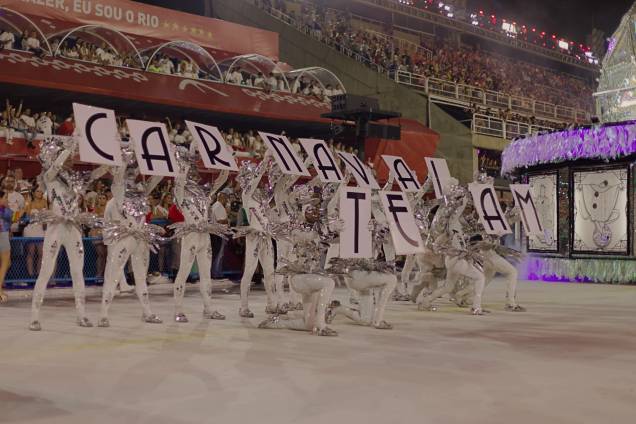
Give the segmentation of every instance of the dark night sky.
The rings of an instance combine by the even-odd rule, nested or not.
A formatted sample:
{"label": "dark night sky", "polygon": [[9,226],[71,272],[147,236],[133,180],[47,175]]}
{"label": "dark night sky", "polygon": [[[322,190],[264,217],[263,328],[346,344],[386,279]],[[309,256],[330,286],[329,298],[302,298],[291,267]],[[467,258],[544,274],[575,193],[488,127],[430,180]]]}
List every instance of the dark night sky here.
{"label": "dark night sky", "polygon": [[544,31],[555,34],[579,42],[585,42],[585,37],[595,28],[603,30],[608,38],[617,27],[621,18],[635,0],[468,0],[469,7],[474,10],[483,10],[487,13],[495,13],[500,18],[515,20],[519,23],[536,27]]}
{"label": "dark night sky", "polygon": [[[605,31],[607,38],[611,35],[618,25],[621,18],[635,0],[468,0],[469,10],[483,10],[487,13],[495,13],[498,17],[513,20],[526,25],[535,26],[540,30],[555,34],[579,42],[585,42],[585,38],[595,27]],[[183,10],[192,13],[202,13],[202,0],[137,0],[144,3],[153,4]]]}

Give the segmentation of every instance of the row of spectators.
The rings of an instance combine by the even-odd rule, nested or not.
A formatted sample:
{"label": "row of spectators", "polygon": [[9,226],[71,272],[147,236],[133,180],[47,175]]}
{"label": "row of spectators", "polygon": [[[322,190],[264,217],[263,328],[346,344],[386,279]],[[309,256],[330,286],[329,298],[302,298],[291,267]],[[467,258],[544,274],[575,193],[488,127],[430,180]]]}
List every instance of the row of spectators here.
{"label": "row of spectators", "polygon": [[[16,107],[7,99],[5,103],[5,109],[2,113],[0,121],[0,137],[5,137],[7,144],[12,144],[14,137],[24,137],[32,148],[35,137],[55,134],[68,136],[74,133],[74,122],[72,114],[61,121],[58,116],[49,111],[32,112],[30,108],[24,108],[22,102]],[[263,157],[266,148],[255,130],[239,131],[233,128],[222,129],[222,133],[227,144],[232,147],[237,157],[259,159]],[[162,120],[166,125],[170,141],[175,145],[188,146],[193,140],[192,136],[184,122],[166,117]],[[119,136],[123,140],[129,140],[129,134],[125,121],[127,117],[119,115],[117,119]],[[348,148],[341,144],[329,141],[335,150],[343,150],[358,154],[352,148]],[[291,142],[298,153],[303,155],[304,153],[297,139],[291,138]]]}
{"label": "row of spectators", "polygon": [[[97,45],[89,41],[78,38],[68,38],[60,45],[61,39],[57,37],[52,39],[50,45],[53,53],[57,52],[63,57],[95,63],[102,65],[137,68],[148,62],[147,71],[196,79],[219,80],[220,76],[214,69],[204,69],[191,59],[187,58],[172,57],[166,54],[158,53],[152,57],[138,57],[134,54],[127,54],[121,53],[105,43]],[[237,67],[225,73],[225,81],[232,84],[263,89],[269,91],[291,92],[312,97],[322,101],[327,101],[331,96],[344,93],[341,89],[328,84],[324,87],[320,84],[305,77],[294,79],[288,81],[279,73],[271,72],[267,75],[260,71],[252,72]],[[16,34],[8,30],[0,32],[0,48],[29,51],[40,54],[42,50],[36,33],[27,31],[22,34]]]}
{"label": "row of spectators", "polygon": [[36,32],[27,30],[23,32],[14,32],[8,29],[2,29],[0,32],[0,49],[29,51],[35,54],[41,54],[43,52],[40,41]]}
{"label": "row of spectators", "polygon": [[443,40],[421,40],[422,46],[433,51],[433,55],[427,55],[417,52],[401,50],[393,40],[391,28],[384,28],[386,37],[362,30],[356,30],[352,22],[354,18],[346,12],[320,8],[311,2],[304,1],[300,3],[301,11],[299,15],[292,9],[288,11],[286,2],[278,0],[273,3],[269,0],[259,2],[265,8],[275,8],[288,15],[307,32],[326,43],[382,72],[392,75],[399,71],[470,85],[484,89],[590,111],[593,88],[592,83],[571,75],[558,72],[520,60],[482,50],[478,47],[463,45],[459,47]]}

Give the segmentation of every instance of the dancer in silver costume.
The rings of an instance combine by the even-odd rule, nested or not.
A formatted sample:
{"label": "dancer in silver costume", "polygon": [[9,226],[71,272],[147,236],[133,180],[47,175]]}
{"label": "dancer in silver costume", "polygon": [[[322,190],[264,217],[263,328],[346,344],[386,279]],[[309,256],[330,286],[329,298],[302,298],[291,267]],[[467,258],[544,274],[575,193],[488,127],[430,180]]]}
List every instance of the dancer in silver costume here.
{"label": "dancer in silver costume", "polygon": [[160,182],[163,177],[154,176],[144,183],[137,183],[138,169],[132,149],[128,145],[122,149],[124,160],[124,165],[113,168],[113,183],[111,188],[113,197],[106,206],[106,215],[114,219],[105,222],[103,232],[104,242],[108,247],[108,253],[105,274],[99,327],[110,327],[108,313],[115,294],[115,290],[124,274],[123,270],[130,257],[135,282],[135,289],[142,308],[142,322],[158,324],[163,323],[161,319],[151,311],[148,289],[146,280],[148,272],[150,250],[156,251],[164,230],[160,227],[146,223],[146,215],[150,209],[147,200],[148,196]]}
{"label": "dancer in silver costume", "polygon": [[108,167],[99,167],[88,176],[72,170],[73,160],[77,145],[77,140],[72,138],[49,137],[42,142],[39,158],[42,164],[43,172],[40,179],[49,200],[50,209],[41,211],[34,216],[32,222],[46,224],[47,228],[44,239],[41,269],[34,288],[29,329],[33,331],[41,331],[40,311],[44,298],[47,285],[55,269],[60,248],[64,247],[68,258],[73,286],[78,325],[85,327],[93,327],[90,321],[85,315],[85,285],[83,273],[84,263],[84,252],[81,226],[95,226],[98,222],[94,216],[80,212],[79,199],[87,190],[91,182],[101,177],[108,171]]}
{"label": "dancer in silver costume", "polygon": [[482,296],[485,285],[485,276],[483,266],[484,260],[479,251],[475,247],[470,245],[471,234],[466,232],[466,225],[463,219],[463,215],[469,200],[469,195],[466,190],[458,186],[453,186],[445,197],[445,203],[438,211],[434,220],[434,229],[438,231],[432,244],[434,250],[444,253],[444,263],[446,270],[446,277],[443,284],[427,296],[423,297],[419,304],[419,310],[434,310],[432,302],[442,296],[451,293],[454,289],[456,284],[463,278],[470,280],[474,283],[471,313],[475,315],[483,315],[483,310],[481,304]]}
{"label": "dancer in silver costume", "polygon": [[272,315],[267,319],[259,324],[259,328],[272,329],[286,329],[304,331],[310,331],[314,334],[321,336],[336,336],[337,332],[327,326],[326,317],[327,308],[335,286],[335,281],[325,272],[324,261],[329,243],[337,236],[337,228],[330,222],[328,217],[321,214],[320,208],[312,205],[305,208],[302,222],[297,221],[285,224],[290,230],[290,240],[293,244],[292,261],[286,262],[280,273],[290,274],[290,286],[302,296],[303,308],[302,312],[290,312],[286,315]]}
{"label": "dancer in silver costume", "polygon": [[270,184],[266,187],[260,187],[262,179],[274,160],[268,150],[264,158],[257,166],[250,162],[244,162],[241,166],[237,179],[242,191],[242,202],[247,216],[248,226],[237,229],[234,238],[245,237],[245,259],[244,270],[240,285],[241,303],[238,316],[246,318],[253,318],[254,314],[249,310],[248,297],[254,273],[260,261],[264,276],[264,283],[267,299],[267,310],[278,310],[277,305],[274,286],[274,252],[271,234],[271,214],[270,203],[273,197],[273,189]]}
{"label": "dancer in silver costume", "polygon": [[[465,220],[470,230],[480,241],[474,243],[484,260],[484,269],[486,286],[493,280],[496,274],[500,274],[506,282],[506,301],[505,310],[511,312],[525,312],[526,308],[518,304],[517,299],[518,270],[512,262],[519,262],[522,258],[521,253],[515,250],[502,245],[499,236],[487,234],[475,211],[472,207],[465,215]],[[462,306],[469,303],[473,290],[470,284],[467,284],[452,295],[458,305]],[[520,212],[518,207],[507,209],[505,216],[508,223],[513,224],[520,221]],[[478,183],[493,184],[492,178],[480,173],[474,178]]]}
{"label": "dancer in silver costume", "polygon": [[211,275],[212,251],[210,234],[215,234],[226,238],[230,233],[228,226],[210,221],[210,207],[215,195],[227,180],[230,171],[222,171],[216,179],[212,188],[208,190],[199,184],[200,177],[197,171],[195,159],[196,144],[192,143],[190,153],[184,148],[177,149],[177,158],[180,169],[180,174],[175,180],[174,191],[176,202],[184,218],[184,222],[174,224],[169,227],[175,231],[173,238],[181,238],[181,252],[180,267],[174,282],[175,314],[175,321],[182,323],[189,322],[183,310],[183,302],[186,280],[196,259],[200,280],[200,290],[204,305],[203,317],[207,319],[224,320],[225,316],[212,309],[211,293],[212,283]]}
{"label": "dancer in silver costume", "polygon": [[[330,272],[342,274],[348,288],[359,294],[358,305],[352,304],[348,306],[341,305],[339,301],[332,301],[328,313],[328,322],[332,321],[337,315],[341,314],[361,325],[371,326],[377,329],[393,329],[392,325],[384,320],[384,316],[387,304],[396,288],[397,282],[393,264],[381,259],[377,254],[375,259],[345,259],[335,258],[331,260]],[[389,236],[387,227],[378,226],[374,233],[374,239],[379,243],[374,243],[375,251],[379,250]]]}

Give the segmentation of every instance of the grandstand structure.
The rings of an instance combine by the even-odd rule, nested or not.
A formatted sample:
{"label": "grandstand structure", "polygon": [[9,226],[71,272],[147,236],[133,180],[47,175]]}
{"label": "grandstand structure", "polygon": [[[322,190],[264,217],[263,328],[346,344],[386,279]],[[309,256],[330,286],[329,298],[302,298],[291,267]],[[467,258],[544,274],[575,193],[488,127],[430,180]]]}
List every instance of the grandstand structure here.
{"label": "grandstand structure", "polygon": [[[399,110],[403,115],[416,119],[443,135],[439,152],[450,161],[462,180],[471,179],[473,170],[480,168],[480,154],[486,150],[490,158],[497,157],[510,140],[547,131],[589,123],[593,114],[592,94],[599,69],[597,64],[554,49],[549,49],[435,13],[400,2],[388,0],[317,1],[305,0],[242,0],[234,2],[211,0],[216,17],[277,32],[281,35],[281,58],[295,66],[305,66],[308,61],[321,61],[328,69],[336,70],[351,93],[365,95],[374,94],[385,98],[385,107]],[[448,78],[452,72],[437,72],[438,58],[455,50],[472,59],[478,55],[495,69],[500,65],[508,75],[485,75],[486,83],[471,83],[471,62],[464,63],[459,77]],[[489,81],[497,78],[506,80],[498,90]],[[359,64],[380,76],[374,76],[362,70]],[[378,50],[390,50],[389,54],[378,54]],[[254,10],[254,5],[259,7],[264,14]],[[407,88],[414,96],[397,87]],[[301,44],[312,52],[303,52]],[[302,42],[294,40],[303,35]]]}
{"label": "grandstand structure", "polygon": [[[278,33],[217,19],[187,14],[124,0],[104,0],[101,11],[59,10],[54,7],[65,2],[29,2],[7,0],[0,2],[0,87],[5,107],[0,120],[0,169],[3,174],[19,167],[29,180],[42,172],[38,159],[39,141],[49,134],[73,135],[72,102],[113,109],[117,115],[121,139],[128,137],[124,119],[129,118],[165,122],[170,128],[172,142],[179,144],[185,141],[185,119],[217,126],[226,134],[262,131],[285,134],[291,137],[322,138],[335,147],[355,153],[357,147],[369,154],[366,160],[375,163],[379,181],[386,179],[387,169],[380,167],[380,154],[389,153],[414,157],[435,156],[439,136],[421,123],[407,117],[385,123],[401,126],[401,140],[369,139],[366,146],[356,146],[356,123],[323,118],[331,109],[330,95],[345,94],[349,89],[336,70],[330,70],[318,60],[303,66],[291,66],[280,59]],[[32,241],[13,235],[12,244],[16,255],[7,278],[7,284],[32,284],[35,276],[26,274],[25,255],[19,255]],[[228,144],[232,145],[239,161],[260,159],[255,146],[238,144],[228,137]],[[56,276],[57,281],[69,280],[68,265],[62,257]],[[86,238],[85,245],[88,261],[96,254],[92,238]],[[94,267],[89,267],[85,279],[90,283],[100,283]],[[48,131],[39,125],[39,115],[49,120]],[[425,175],[423,161],[417,160],[420,175]],[[134,24],[126,21],[128,13],[134,18]],[[238,263],[228,267],[240,270],[240,261]],[[80,168],[90,169],[90,165],[79,163]],[[207,179],[212,172],[202,169]],[[37,125],[28,125],[29,120],[38,121]]]}

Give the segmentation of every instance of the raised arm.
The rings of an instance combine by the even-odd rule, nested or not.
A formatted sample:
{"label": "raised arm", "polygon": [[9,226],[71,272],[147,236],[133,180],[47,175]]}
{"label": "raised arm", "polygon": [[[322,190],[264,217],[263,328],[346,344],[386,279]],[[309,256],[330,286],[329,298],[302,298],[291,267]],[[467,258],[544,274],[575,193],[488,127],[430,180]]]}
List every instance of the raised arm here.
{"label": "raised arm", "polygon": [[268,163],[271,159],[271,153],[267,150],[262,161],[257,167],[256,171],[256,175],[248,188],[244,193],[245,196],[252,197],[257,189],[261,179],[267,171]]}
{"label": "raised arm", "polygon": [[111,187],[111,191],[113,195],[114,200],[119,207],[122,205],[125,197],[126,183],[126,166],[119,166],[111,168],[111,172],[113,176],[113,181]]}
{"label": "raised arm", "polygon": [[215,180],[213,185],[210,191],[209,196],[210,200],[214,197],[221,188],[227,181],[229,176],[229,172],[228,170],[224,170],[219,173],[219,174]]}
{"label": "raised arm", "polygon": [[161,181],[162,181],[164,177],[162,176],[152,176],[146,183],[144,192],[146,196],[150,195]]}
{"label": "raised arm", "polygon": [[428,175],[425,181],[421,186],[420,190],[415,194],[415,199],[416,201],[422,199],[423,197],[432,187],[433,182],[429,176]]}
{"label": "raised arm", "polygon": [[392,171],[390,171],[389,174],[388,178],[386,183],[382,189],[382,191],[387,191],[391,190],[392,187],[395,180],[395,178]]}
{"label": "raised arm", "polygon": [[66,161],[74,154],[76,143],[75,139],[72,139],[71,146],[66,146],[58,156],[50,167],[45,171],[44,176],[45,181],[50,181],[54,180],[62,169]]}

